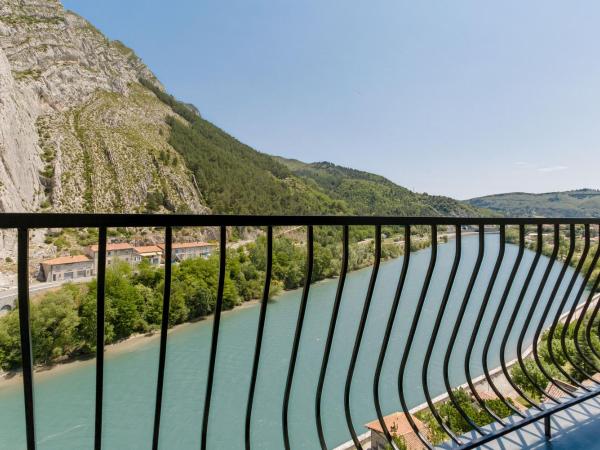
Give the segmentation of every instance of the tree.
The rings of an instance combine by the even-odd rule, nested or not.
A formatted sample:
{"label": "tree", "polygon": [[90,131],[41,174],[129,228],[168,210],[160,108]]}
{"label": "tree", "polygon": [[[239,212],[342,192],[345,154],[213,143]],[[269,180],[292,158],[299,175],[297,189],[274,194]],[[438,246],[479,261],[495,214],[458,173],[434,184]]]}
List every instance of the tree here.
{"label": "tree", "polygon": [[[408,448],[405,441],[403,437],[399,436],[392,436],[393,441],[396,447],[396,450],[407,450]],[[388,444],[387,446],[386,444],[385,450],[394,450],[392,446]]]}
{"label": "tree", "polygon": [[77,306],[80,289],[73,285],[68,285],[59,291],[48,293],[37,303],[31,303],[31,330],[32,346],[34,363],[46,364],[59,358],[64,357],[79,349],[80,345],[77,330],[80,319],[77,313]]}

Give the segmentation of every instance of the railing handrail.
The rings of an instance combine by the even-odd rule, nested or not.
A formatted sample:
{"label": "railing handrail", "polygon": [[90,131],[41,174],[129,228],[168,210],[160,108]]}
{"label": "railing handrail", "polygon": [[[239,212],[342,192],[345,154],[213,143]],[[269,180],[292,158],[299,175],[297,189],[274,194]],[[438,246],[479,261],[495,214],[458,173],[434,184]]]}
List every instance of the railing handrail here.
{"label": "railing handrail", "polygon": [[160,227],[223,226],[294,226],[371,225],[410,225],[414,226],[429,225],[539,225],[571,225],[600,224],[600,218],[563,218],[489,217],[427,216],[337,216],[243,215],[161,214],[76,213],[0,213],[0,229],[21,228],[60,228],[105,227],[141,227],[145,226]]}

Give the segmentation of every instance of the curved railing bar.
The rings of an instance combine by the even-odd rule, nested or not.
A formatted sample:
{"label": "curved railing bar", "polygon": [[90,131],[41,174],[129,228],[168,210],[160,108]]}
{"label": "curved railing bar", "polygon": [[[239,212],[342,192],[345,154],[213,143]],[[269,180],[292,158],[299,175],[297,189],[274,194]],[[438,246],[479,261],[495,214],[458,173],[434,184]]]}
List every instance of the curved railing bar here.
{"label": "curved railing bar", "polygon": [[170,302],[171,290],[172,256],[172,227],[165,227],[165,245],[163,299],[159,351],[159,356],[154,420],[153,431],[152,450],[158,450],[159,444],[161,415],[162,411],[164,380],[166,361],[167,342],[169,323]]}
{"label": "curved railing bar", "polygon": [[[539,386],[536,381],[526,369],[523,358],[523,346],[526,333],[544,290],[549,277],[557,257],[559,248],[559,227],[555,224],[553,236],[553,250],[551,256],[549,257],[547,266],[541,279],[519,335],[517,345],[517,356],[521,369],[527,378],[538,392],[552,401],[556,403],[561,403],[558,399],[546,391],[545,386]],[[542,225],[538,226],[538,246],[543,249]],[[534,357],[534,362],[545,376],[546,372],[540,361]]]}
{"label": "curved railing bar", "polygon": [[250,383],[247,402],[245,425],[245,446],[246,450],[250,450],[251,446],[251,420],[254,396],[261,352],[268,303],[272,274],[273,235],[273,227],[268,225],[267,230],[266,253],[267,251],[265,282],[259,315],[254,356]]}
{"label": "curved railing bar", "polygon": [[[477,316],[467,349],[464,364],[464,369],[469,387],[474,397],[481,407],[495,420],[505,426],[505,422],[492,410],[488,406],[478,393],[472,381],[470,366],[472,351],[479,333],[480,326],[486,311],[504,258],[506,245],[505,230],[505,226],[500,224],[499,237],[499,249],[497,258]],[[493,383],[486,364],[483,365],[485,379],[494,391],[508,407],[513,407],[502,395]],[[518,414],[518,409],[514,411]]]}
{"label": "curved railing bar", "polygon": [[316,417],[316,423],[319,441],[323,450],[327,450],[327,446],[324,434],[322,422],[321,409],[322,393],[326,374],[337,321],[339,313],[343,291],[348,270],[349,248],[349,226],[343,226],[342,247],[342,263],[332,313],[325,345],[323,357],[316,393],[315,407]]}
{"label": "curved railing bar", "polygon": [[[570,397],[575,397],[575,394],[564,388],[562,384],[556,382],[556,381],[548,372],[540,360],[538,348],[541,334],[546,320],[562,283],[567,270],[571,263],[575,248],[575,241],[573,237],[570,241],[568,253],[557,278],[544,310],[541,316],[535,333],[533,339],[533,343],[532,347],[533,355],[537,365],[543,374],[552,384]],[[558,223],[555,227],[555,245],[557,245],[557,233],[559,234],[559,227]],[[554,358],[553,354],[550,354],[551,362],[556,366],[558,366],[558,362]]]}
{"label": "curved railing bar", "polygon": [[[593,324],[597,316],[600,309],[600,297],[596,302],[596,304],[594,309],[587,324],[585,333],[588,344],[596,357],[600,360],[600,351],[593,344],[591,335]],[[595,282],[594,286],[592,290],[592,299],[596,293],[600,284],[600,273],[599,273]],[[598,226],[599,244],[600,246],[600,223]],[[600,323],[599,321],[598,332],[599,337],[600,335]]]}
{"label": "curved railing bar", "polygon": [[[96,297],[96,371],[94,449],[101,450],[102,446],[103,393],[105,334],[105,296],[107,232],[107,227],[99,227],[97,275],[96,284],[97,288]],[[28,324],[24,327],[22,312],[29,316],[29,307],[27,301],[25,305],[22,304],[23,296],[20,291],[19,296],[19,305],[21,310],[19,314],[20,324],[21,344],[23,363],[24,391],[26,398],[26,417],[28,449],[35,448],[33,413],[33,389],[31,375],[31,350],[29,345],[24,345],[23,334]],[[19,229],[19,238],[18,245],[25,247],[23,251],[19,250],[19,270],[22,271],[22,265],[27,254],[27,239],[28,231]],[[19,291],[23,290],[23,283],[27,284],[29,275],[26,268],[23,278],[19,273]],[[28,286],[24,294],[28,295],[29,291]]]}
{"label": "curved railing bar", "polygon": [[214,314],[210,354],[206,388],[204,409],[201,436],[201,450],[206,450],[207,446],[207,439],[213,383],[218,344],[221,314],[223,304],[224,284],[226,268],[226,226],[220,226],[220,252],[219,273],[216,304]]}
{"label": "curved railing bar", "polygon": [[[587,270],[578,292],[567,317],[561,334],[561,346],[566,358],[569,362],[582,376],[593,380],[592,376],[583,368],[576,364],[567,350],[566,343],[568,328],[579,304],[579,302],[585,290],[594,269],[600,256],[600,244],[593,258],[593,261],[588,270]],[[589,249],[590,241],[589,225],[586,225],[586,243]],[[576,351],[581,354],[579,347],[576,343]]]}
{"label": "curved railing bar", "polygon": [[385,331],[378,359],[374,378],[373,389],[374,400],[377,417],[384,433],[386,439],[393,449],[396,449],[396,445],[383,417],[380,401],[380,393],[379,386],[381,373],[394,323],[396,318],[397,312],[407,275],[410,261],[411,245],[411,231],[410,226],[404,226],[404,253],[402,266],[400,275]]}
{"label": "curved railing bar", "polygon": [[302,331],[310,288],[312,279],[314,257],[314,234],[313,225],[307,226],[307,253],[305,277],[305,281],[302,293],[296,327],[294,337],[284,393],[282,413],[282,422],[284,445],[286,450],[290,450],[288,419],[289,401],[293,380]]}
{"label": "curved railing bar", "polygon": [[[599,372],[600,368],[591,360],[585,354],[582,350],[579,340],[579,334],[580,328],[594,296],[594,293],[597,288],[597,284],[594,284],[582,309],[577,320],[574,330],[574,341],[576,349],[579,354],[584,361],[597,372]],[[588,271],[589,275],[587,278],[586,285],[597,266],[598,260],[600,256],[600,240],[598,246],[598,247]],[[595,382],[595,381],[591,376],[590,378]]]}
{"label": "curved railing bar", "polygon": [[[598,313],[600,306],[600,299],[597,299],[595,307],[590,317],[586,326],[585,335],[588,344],[590,348],[596,357],[600,360],[600,353],[595,347],[593,343],[591,334],[593,323]],[[591,292],[592,300],[600,284],[600,273],[597,277]]]}
{"label": "curved railing bar", "polygon": [[350,407],[350,396],[352,380],[355,368],[370,307],[377,278],[381,259],[381,226],[377,225],[375,228],[375,259],[363,308],[355,340],[345,384],[344,395],[344,408],[347,425],[357,450],[362,450],[362,446],[353,425]]}
{"label": "curved railing bar", "polygon": [[453,392],[449,377],[449,364],[457,337],[461,325],[481,267],[485,250],[485,246],[484,225],[479,225],[479,229],[478,233],[479,237],[478,255],[462,302],[449,340],[444,359],[443,366],[443,377],[446,390],[454,407],[474,430],[481,435],[487,434],[484,430],[474,422],[472,418],[466,413],[456,398]]}
{"label": "curved railing bar", "polygon": [[[500,353],[501,365],[506,368],[506,348],[509,337],[528,289],[542,253],[542,224],[537,225],[537,246],[535,254],[516,302],[515,304],[500,345]],[[507,369],[505,373],[507,380],[519,395],[528,402],[531,406],[540,411],[542,410],[541,406],[527,395],[523,390],[519,388],[510,375]],[[521,355],[517,351],[517,361],[523,371],[524,365]],[[529,375],[524,371],[527,377]]]}
{"label": "curved railing bar", "polygon": [[419,439],[425,446],[428,450],[433,450],[433,446],[428,442],[427,438],[422,435],[421,431],[416,425],[410,413],[404,393],[404,377],[407,363],[411,348],[427,294],[437,259],[437,225],[431,225],[431,253],[430,260],[425,278],[413,317],[404,351],[401,360],[398,377],[398,387],[400,400],[404,413],[409,424]]}
{"label": "curved railing bar", "polygon": [[[555,316],[547,337],[547,344],[550,357],[561,374],[567,378],[572,384],[586,391],[590,390],[568,373],[561,365],[557,363],[554,352],[554,348],[552,344],[558,323],[560,322],[563,311],[567,303],[573,289],[579,277],[589,251],[589,246],[590,242],[589,237],[589,227],[585,226],[584,248],[578,262],[562,300],[555,314]],[[570,224],[570,237],[571,245],[574,245],[575,238],[575,224]],[[577,299],[575,299],[575,304],[577,303]]]}
{"label": "curved railing bar", "polygon": [[[494,382],[490,374],[488,364],[488,354],[497,325],[511,289],[515,278],[520,266],[524,252],[524,226],[519,226],[519,249],[508,279],[497,307],[495,315],[491,323],[490,329],[487,335],[482,352],[482,364],[485,377],[489,385],[500,400],[514,413],[522,417],[525,415],[503,396],[503,394]],[[477,398],[481,406],[485,406],[487,411],[500,423],[504,426],[506,423],[488,408],[484,401],[477,394]],[[504,254],[506,244],[505,233],[501,230],[501,237],[500,242],[502,254]],[[485,305],[487,308],[487,303],[492,292],[492,285],[486,294],[485,301]],[[506,367],[501,365],[501,369],[506,377],[507,373]]]}
{"label": "curved railing bar", "polygon": [[458,445],[462,445],[462,442],[450,428],[444,423],[431,398],[428,382],[428,371],[432,353],[434,349],[437,338],[442,321],[452,290],[460,262],[461,258],[461,244],[462,242],[460,225],[455,225],[455,254],[451,270],[440,305],[433,329],[425,355],[421,377],[422,387],[425,395],[426,401],[432,414],[444,432]]}

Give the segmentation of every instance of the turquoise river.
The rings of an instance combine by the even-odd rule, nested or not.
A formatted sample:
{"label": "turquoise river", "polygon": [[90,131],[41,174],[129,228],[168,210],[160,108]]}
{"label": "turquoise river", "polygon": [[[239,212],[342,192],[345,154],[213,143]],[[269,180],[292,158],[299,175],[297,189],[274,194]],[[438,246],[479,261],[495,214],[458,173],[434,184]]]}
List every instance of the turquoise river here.
{"label": "turquoise river", "polygon": [[[103,449],[150,449],[157,373],[158,339],[153,336],[121,351],[108,352],[106,360]],[[199,449],[206,376],[212,322],[211,318],[173,330],[169,335],[161,439],[161,449]],[[243,449],[244,420],[259,308],[255,305],[225,313],[222,322],[209,427],[208,449]],[[91,449],[93,443],[94,359],[35,378],[36,435],[39,450]],[[256,391],[252,427],[252,447],[263,450],[283,449],[281,421],[282,398],[301,291],[289,291],[269,303],[261,361]],[[329,280],[312,285],[290,403],[289,423],[292,448],[317,450],[314,397],[337,281]],[[324,427],[329,447],[334,447],[350,439],[343,412],[343,390],[354,338],[371,271],[367,268],[348,275],[323,395]],[[375,418],[372,394],[372,380],[384,330],[402,263],[402,258],[382,263],[351,390],[351,407],[358,434],[365,432],[363,425]],[[400,410],[396,383],[398,368],[408,328],[429,260],[430,250],[426,249],[412,254],[408,280],[402,298],[381,378],[381,396],[384,413]],[[454,256],[454,240],[439,246],[438,261],[409,363],[406,391],[410,406],[424,402],[420,381],[421,363]],[[477,255],[477,236],[464,236],[462,247],[462,258],[454,289],[433,356],[429,374],[431,391],[434,396],[443,392],[441,369],[442,356]],[[451,377],[454,385],[465,383],[463,363],[466,344],[498,251],[498,234],[487,234],[484,261],[451,361]],[[0,450],[25,449],[23,394],[21,382],[0,383]],[[517,247],[509,245],[491,302],[492,307],[498,300],[517,252]],[[519,288],[534,255],[528,250],[514,285]],[[472,365],[473,375],[480,375],[482,339],[478,339]],[[497,332],[491,351],[490,367],[497,367],[500,336]],[[532,285],[539,281],[548,261],[542,256]],[[487,312],[481,330],[488,331],[492,316]],[[519,290],[514,288],[507,308],[510,312]],[[503,332],[509,315],[505,313],[498,326]],[[534,295],[531,289],[522,308],[527,308]],[[555,264],[550,281],[556,278],[561,264]],[[552,283],[548,283],[543,299],[547,298]],[[520,314],[515,331],[526,315]],[[517,339],[513,332],[511,350]],[[541,312],[541,304],[536,311],[537,318]]]}

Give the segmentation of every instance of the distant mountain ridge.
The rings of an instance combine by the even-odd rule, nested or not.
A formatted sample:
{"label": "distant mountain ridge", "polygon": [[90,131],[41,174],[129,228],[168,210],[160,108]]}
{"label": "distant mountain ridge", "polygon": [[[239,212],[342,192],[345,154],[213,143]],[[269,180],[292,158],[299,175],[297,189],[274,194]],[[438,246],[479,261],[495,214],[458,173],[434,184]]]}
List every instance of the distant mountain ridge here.
{"label": "distant mountain ridge", "polygon": [[587,218],[595,218],[600,217],[600,190],[592,189],[581,189],[569,191],[535,194],[519,192],[491,195],[466,200],[465,203],[480,208],[488,209],[507,216],[522,217],[543,217],[558,218],[562,217]]}

